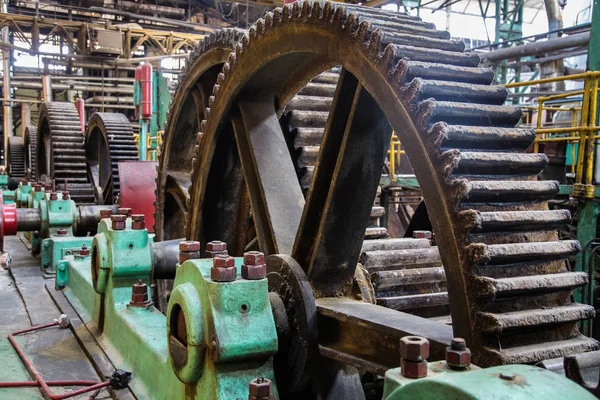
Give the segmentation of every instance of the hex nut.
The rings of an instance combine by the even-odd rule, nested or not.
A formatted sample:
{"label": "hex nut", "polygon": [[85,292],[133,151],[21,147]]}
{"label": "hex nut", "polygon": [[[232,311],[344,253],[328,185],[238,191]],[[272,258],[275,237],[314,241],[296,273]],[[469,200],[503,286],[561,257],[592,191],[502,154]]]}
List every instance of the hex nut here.
{"label": "hex nut", "polygon": [[226,255],[217,255],[217,256],[213,258],[213,267],[218,268],[222,268],[235,267],[235,260],[233,257]]}
{"label": "hex nut", "polygon": [[196,252],[200,251],[200,242],[196,241],[181,241],[179,244],[179,251],[188,252]]}
{"label": "hex nut", "polygon": [[80,248],[79,255],[82,256],[88,256],[90,255],[90,251],[87,245],[82,245],[81,250]]}
{"label": "hex nut", "polygon": [[121,214],[116,214],[118,215],[112,215],[111,217],[112,225],[112,229],[115,230],[124,230],[126,227],[126,221],[127,217],[126,216]]}
{"label": "hex nut", "polygon": [[402,376],[415,379],[418,378],[423,378],[427,376],[427,361],[421,361],[417,362],[401,359],[401,372]]}
{"label": "hex nut", "polygon": [[268,379],[260,377],[255,379],[250,382],[249,389],[249,396],[259,399],[266,398],[268,399],[271,394],[272,382]]}
{"label": "hex nut", "polygon": [[265,264],[259,265],[249,265],[243,264],[241,270],[241,275],[243,279],[252,280],[258,280],[266,278],[267,273]]}
{"label": "hex nut", "polygon": [[130,208],[121,207],[117,209],[117,214],[126,216],[127,217],[131,216],[132,214],[132,209]]}
{"label": "hex nut", "polygon": [[218,282],[232,282],[236,280],[236,267],[212,267],[211,270],[211,280]]}
{"label": "hex nut", "polygon": [[108,209],[104,209],[100,210],[100,217],[101,219],[110,218],[112,215],[112,210]]}
{"label": "hex nut", "polygon": [[405,360],[410,361],[417,362],[425,360],[429,357],[429,341],[424,338],[416,336],[405,336],[400,339],[400,357]]}
{"label": "hex nut", "polygon": [[464,350],[455,350],[450,347],[447,347],[445,356],[447,365],[452,369],[464,369],[469,367],[471,362],[471,352],[468,348]]}
{"label": "hex nut", "polygon": [[245,266],[246,265],[253,265],[253,266],[266,264],[265,263],[265,257],[264,253],[257,251],[251,251],[249,252],[245,252],[243,256]]}
{"label": "hex nut", "polygon": [[219,241],[212,241],[207,243],[206,248],[207,251],[216,252],[226,251],[227,249],[227,245],[225,242]]}
{"label": "hex nut", "polygon": [[432,233],[431,231],[421,230],[415,230],[413,233],[413,238],[420,238],[431,239],[432,237]]}

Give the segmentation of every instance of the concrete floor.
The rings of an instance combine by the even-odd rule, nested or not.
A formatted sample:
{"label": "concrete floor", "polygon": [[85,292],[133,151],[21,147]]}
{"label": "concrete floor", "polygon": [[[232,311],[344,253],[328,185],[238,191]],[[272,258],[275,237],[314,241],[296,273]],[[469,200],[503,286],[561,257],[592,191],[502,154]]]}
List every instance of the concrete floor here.
{"label": "concrete floor", "polygon": [[[92,353],[91,357],[95,362],[91,362],[86,353],[90,354],[87,344],[85,353],[78,341],[86,335],[75,334],[78,330],[86,330],[74,313],[59,300],[63,293],[54,292],[54,276],[45,276],[40,269],[40,260],[32,256],[19,237],[7,237],[5,241],[5,248],[12,257],[12,264],[10,270],[0,269],[0,381],[32,381],[33,379],[8,340],[7,335],[13,331],[52,322],[60,316],[61,311],[69,315],[73,324],[73,329],[48,328],[44,330],[18,336],[18,342],[45,380],[89,380],[100,381],[102,377],[96,371],[111,370],[100,366]],[[0,399],[14,400],[44,399],[38,388],[29,388],[0,388]],[[95,399],[107,399],[115,397],[103,388]],[[67,393],[78,388],[58,388],[53,388],[53,393],[58,394]],[[91,394],[85,394],[72,398],[77,399],[89,399]],[[53,291],[56,302],[48,291]]]}

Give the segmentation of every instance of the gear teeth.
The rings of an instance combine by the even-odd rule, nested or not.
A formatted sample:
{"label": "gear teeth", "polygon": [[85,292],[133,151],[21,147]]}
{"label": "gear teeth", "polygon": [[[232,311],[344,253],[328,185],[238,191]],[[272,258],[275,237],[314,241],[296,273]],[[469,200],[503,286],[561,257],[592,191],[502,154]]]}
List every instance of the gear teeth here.
{"label": "gear teeth", "polygon": [[[81,151],[84,151],[84,136],[80,125],[78,112],[74,104],[65,102],[46,102],[41,104],[38,130],[36,137],[48,135],[51,148],[45,150],[51,157],[50,163],[51,167],[49,171],[42,172],[58,180],[60,185],[65,179],[72,199],[78,204],[91,204],[95,203],[93,188],[87,177],[87,167]],[[36,164],[36,179],[40,179],[40,171],[37,171],[41,166],[37,160],[31,164]],[[36,140],[36,147],[45,146],[44,140]],[[37,149],[32,158],[36,158],[41,150]],[[42,132],[38,131],[45,126],[47,131]]]}
{"label": "gear teeth", "polygon": [[401,71],[405,81],[410,81],[413,79],[418,78],[441,81],[463,82],[467,83],[485,85],[491,84],[494,78],[494,73],[491,68],[473,67],[464,67],[456,66],[434,62],[421,62],[407,59],[403,59],[398,62],[396,67],[398,71]]}
{"label": "gear teeth", "polygon": [[536,211],[516,212],[512,211],[498,212],[482,212],[478,214],[475,231],[480,232],[494,232],[538,230],[550,230],[559,228],[569,224],[571,217],[569,210],[554,210],[550,211]]}
{"label": "gear teeth", "polygon": [[428,123],[433,124],[437,122],[445,122],[449,125],[457,125],[512,128],[518,123],[522,116],[522,112],[519,107],[511,106],[488,105],[459,102],[439,101],[426,101],[420,104],[428,103],[427,106],[430,106]]}
{"label": "gear teeth", "polygon": [[430,241],[427,239],[393,238],[395,239],[384,239],[368,241],[364,241],[362,245],[361,251],[364,253],[373,251],[390,250],[403,250],[421,248],[426,248],[430,247]]}
{"label": "gear teeth", "polygon": [[489,333],[500,333],[520,328],[524,328],[536,326],[558,324],[568,322],[576,322],[582,320],[594,318],[595,314],[595,310],[592,306],[574,303],[567,305],[551,308],[509,312],[501,314],[497,314],[484,312],[479,312],[477,316],[477,323],[484,332]]}
{"label": "gear teeth", "polygon": [[312,96],[329,97],[333,97],[336,89],[336,85],[334,84],[317,83],[309,82],[305,87],[300,90],[299,95]]}
{"label": "gear teeth", "polygon": [[432,63],[439,62],[446,64],[462,67],[478,67],[480,60],[478,53],[468,52],[463,53],[459,52],[446,51],[435,49],[431,49],[405,45],[393,45],[395,49],[396,60],[399,61],[404,58],[407,58],[414,61],[419,61]]}
{"label": "gear teeth", "polygon": [[496,245],[474,244],[469,246],[471,258],[475,264],[482,265],[503,265],[519,263],[531,261],[543,261],[564,259],[576,255],[581,249],[578,241],[572,240],[563,240],[565,241],[532,243],[519,243]]}
{"label": "gear teeth", "polygon": [[297,149],[304,146],[320,146],[324,133],[324,128],[296,128],[295,130],[294,143],[294,148]]}
{"label": "gear teeth", "polygon": [[546,201],[553,198],[559,191],[559,183],[555,181],[511,181],[507,182],[499,181],[473,181],[465,183],[465,187],[463,201],[467,203],[497,203],[535,201]]}
{"label": "gear teeth", "polygon": [[381,305],[381,306],[399,311],[405,311],[409,310],[417,315],[418,313],[414,311],[424,307],[424,305],[430,308],[444,306],[446,306],[449,302],[448,292],[433,292],[435,293],[416,294],[401,296],[385,296],[377,298],[377,304]]}
{"label": "gear teeth", "polygon": [[370,272],[398,269],[408,265],[411,268],[422,268],[434,266],[441,266],[441,260],[438,248],[432,247],[430,248],[422,248],[398,250],[382,250],[370,251],[362,253],[359,260],[362,266]]}
{"label": "gear teeth", "polygon": [[286,109],[291,110],[318,111],[329,112],[332,102],[333,98],[329,97],[305,96],[301,95],[297,95],[287,104]]}
{"label": "gear teeth", "polygon": [[561,340],[552,342],[547,342],[509,348],[504,348],[501,352],[495,349],[487,348],[485,350],[494,364],[531,364],[543,360],[564,357],[568,355],[592,351],[598,349],[598,343],[596,340],[580,335],[565,340]]}
{"label": "gear teeth", "polygon": [[451,82],[435,80],[424,80],[420,78],[415,78],[410,84],[407,91],[412,93],[413,102],[419,102],[429,98],[433,98],[438,101],[462,102],[466,102],[482,104],[502,105],[506,99],[508,93],[507,89],[502,86],[488,86],[458,82]]}
{"label": "gear teeth", "polygon": [[441,49],[456,52],[462,52],[465,48],[465,42],[454,40],[431,38],[427,36],[393,32],[383,31],[381,42],[384,44],[392,44],[410,46],[418,46],[423,48],[436,49]]}
{"label": "gear teeth", "polygon": [[546,166],[548,162],[548,157],[544,154],[503,153],[481,152],[460,152],[458,156],[458,163],[452,173],[456,175],[467,175],[474,176],[481,175],[486,176],[497,175],[495,176],[506,175],[537,176]]}
{"label": "gear teeth", "polygon": [[8,137],[8,153],[7,157],[10,168],[10,173],[11,177],[18,178],[22,178],[26,176],[25,155],[25,147],[23,138],[18,136]]}
{"label": "gear teeth", "polygon": [[440,138],[440,146],[442,149],[463,148],[461,149],[499,151],[524,152],[535,139],[535,131],[531,129],[506,128],[471,126],[450,125],[444,124]]}

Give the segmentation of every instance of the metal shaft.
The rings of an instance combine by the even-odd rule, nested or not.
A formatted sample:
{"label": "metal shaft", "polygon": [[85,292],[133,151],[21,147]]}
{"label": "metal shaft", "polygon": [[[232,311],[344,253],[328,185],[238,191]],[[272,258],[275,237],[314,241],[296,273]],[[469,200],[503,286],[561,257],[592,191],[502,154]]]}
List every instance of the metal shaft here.
{"label": "metal shaft", "polygon": [[176,265],[178,262],[179,248],[179,244],[183,239],[176,239],[160,242],[156,242],[152,244],[153,270],[153,279],[175,279]]}
{"label": "metal shaft", "polygon": [[40,209],[34,208],[17,208],[17,230],[21,232],[26,231],[36,231],[40,229],[41,223],[41,213]]}
{"label": "metal shaft", "polygon": [[531,56],[537,55],[579,46],[585,46],[589,43],[590,37],[589,31],[585,33],[577,34],[568,36],[539,42],[497,50],[486,53],[481,53],[482,60],[491,62],[520,57]]}
{"label": "metal shaft", "polygon": [[85,206],[78,206],[77,232],[78,236],[87,232],[95,232],[98,224],[100,220],[100,210],[112,210],[113,213],[116,214],[119,205],[108,205],[110,206],[102,205],[89,205]]}

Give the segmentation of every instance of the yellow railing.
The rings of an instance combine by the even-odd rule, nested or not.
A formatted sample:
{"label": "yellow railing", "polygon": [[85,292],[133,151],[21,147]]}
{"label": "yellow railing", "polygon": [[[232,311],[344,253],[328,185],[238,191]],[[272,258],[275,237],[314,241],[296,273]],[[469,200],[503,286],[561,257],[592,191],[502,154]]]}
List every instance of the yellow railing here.
{"label": "yellow railing", "polygon": [[[507,88],[520,87],[571,80],[584,80],[584,90],[577,90],[559,94],[537,97],[537,106],[524,106],[524,108],[534,108],[537,112],[537,118],[535,126],[536,136],[533,151],[539,152],[541,143],[556,142],[565,142],[571,144],[572,166],[572,171],[575,175],[575,184],[573,190],[574,195],[583,195],[587,198],[593,197],[594,190],[593,183],[594,148],[595,141],[600,139],[600,135],[596,134],[600,129],[596,124],[600,71],[590,71],[584,73],[566,76],[505,84]],[[543,119],[544,111],[568,111],[572,114],[570,127],[548,127]],[[573,96],[582,96],[580,107],[566,107],[566,108],[547,106],[543,103],[554,100],[567,99]],[[577,142],[578,150],[576,155],[575,148]]]}
{"label": "yellow railing", "polygon": [[402,148],[401,143],[397,135],[393,132],[390,142],[390,146],[388,151],[389,167],[389,171],[390,179],[394,179],[396,175],[396,170],[400,169],[401,156],[405,154],[405,152]]}
{"label": "yellow railing", "polygon": [[[157,160],[160,148],[161,148],[162,144],[163,135],[163,131],[158,131],[156,137],[147,136],[147,155],[146,160]],[[134,138],[137,146],[139,150],[139,134],[134,134]],[[152,142],[155,140],[158,142],[156,148],[153,148],[154,143]]]}

